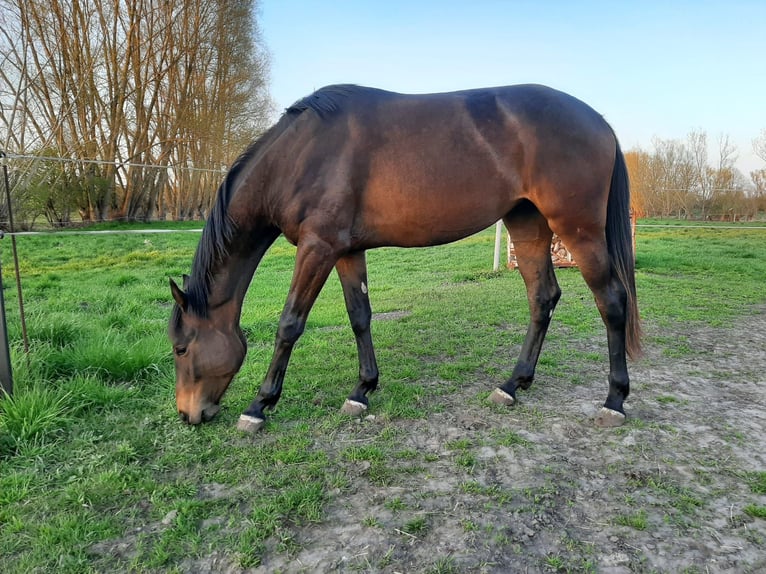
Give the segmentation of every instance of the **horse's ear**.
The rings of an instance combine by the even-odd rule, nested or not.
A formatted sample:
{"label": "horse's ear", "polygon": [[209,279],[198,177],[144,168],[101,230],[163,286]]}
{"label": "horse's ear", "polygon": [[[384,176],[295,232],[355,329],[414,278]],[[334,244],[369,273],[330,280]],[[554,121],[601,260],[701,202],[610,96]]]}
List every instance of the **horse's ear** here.
{"label": "horse's ear", "polygon": [[173,297],[175,301],[183,312],[185,312],[187,308],[188,302],[187,296],[182,289],[178,287],[174,280],[171,278],[169,279],[171,292]]}
{"label": "horse's ear", "polygon": [[188,290],[188,287],[190,279],[189,275],[185,274],[182,275],[183,283],[182,281],[183,288],[184,290]]}

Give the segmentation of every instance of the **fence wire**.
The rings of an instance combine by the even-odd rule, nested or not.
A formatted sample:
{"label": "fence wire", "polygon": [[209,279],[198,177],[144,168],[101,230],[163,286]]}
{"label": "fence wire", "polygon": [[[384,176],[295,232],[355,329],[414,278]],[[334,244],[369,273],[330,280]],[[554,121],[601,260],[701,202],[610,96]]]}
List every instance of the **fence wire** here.
{"label": "fence wire", "polygon": [[10,231],[8,222],[12,215],[16,221],[15,231],[29,231],[66,228],[96,222],[138,221],[143,222],[201,220],[207,216],[217,190],[227,171],[224,167],[214,168],[167,164],[153,164],[19,154],[4,154],[2,161],[9,174],[10,199],[3,198],[0,202],[0,228]]}
{"label": "fence wire", "polygon": [[127,169],[131,167],[140,168],[151,168],[175,170],[181,169],[192,172],[199,172],[225,174],[228,170],[225,168],[218,169],[210,168],[202,168],[190,166],[178,166],[171,164],[164,166],[141,163],[112,161],[93,159],[80,159],[60,157],[32,155],[28,154],[17,154],[1,152],[3,158],[9,161],[20,160],[39,161],[77,165],[85,165],[108,166]]}

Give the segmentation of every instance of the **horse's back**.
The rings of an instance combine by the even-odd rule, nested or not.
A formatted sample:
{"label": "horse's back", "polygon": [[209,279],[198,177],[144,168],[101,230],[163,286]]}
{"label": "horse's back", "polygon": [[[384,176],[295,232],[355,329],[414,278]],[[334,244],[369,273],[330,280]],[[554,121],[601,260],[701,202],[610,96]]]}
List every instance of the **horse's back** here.
{"label": "horse's back", "polygon": [[[510,212],[517,203],[526,199],[538,205],[548,203],[556,214],[565,208],[564,199],[577,194],[607,192],[593,189],[593,179],[608,179],[615,152],[614,136],[603,118],[583,102],[562,92],[541,85],[520,85],[443,93],[410,95],[353,86],[330,86],[300,101],[288,110],[301,116],[296,123],[297,142],[288,155],[299,157],[300,165],[291,168],[296,175],[292,186],[303,190],[308,186],[322,197],[311,198],[303,191],[300,210],[293,203],[292,210],[303,214],[314,207],[316,220],[348,221],[351,235],[365,247],[380,245],[420,246],[453,241],[487,227]],[[551,196],[560,193],[561,201]]]}

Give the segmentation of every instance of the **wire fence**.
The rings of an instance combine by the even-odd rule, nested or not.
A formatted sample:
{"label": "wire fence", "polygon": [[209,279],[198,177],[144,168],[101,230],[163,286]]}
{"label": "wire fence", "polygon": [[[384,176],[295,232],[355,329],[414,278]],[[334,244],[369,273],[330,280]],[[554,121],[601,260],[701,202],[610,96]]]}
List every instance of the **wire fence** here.
{"label": "wire fence", "polygon": [[26,236],[48,236],[53,235],[64,236],[87,235],[103,235],[124,234],[128,235],[180,233],[201,233],[202,227],[191,229],[120,229],[98,230],[77,229],[73,230],[30,231],[26,231],[2,233],[4,235],[21,237]]}
{"label": "wire fence", "polygon": [[86,165],[107,166],[126,169],[131,168],[144,168],[177,170],[181,169],[193,172],[217,173],[224,174],[228,171],[224,168],[220,169],[203,168],[187,166],[181,166],[170,164],[162,166],[161,165],[130,162],[124,162],[93,159],[82,159],[22,154],[4,153],[3,157],[9,161],[39,161],[64,164],[69,164],[77,166]]}
{"label": "wire fence", "polygon": [[[0,161],[8,168],[11,202],[0,201],[0,229],[8,231],[9,208],[16,219],[15,231],[34,231],[77,227],[95,222],[146,222],[202,220],[206,218],[218,187],[228,170],[226,166],[199,166],[168,161],[155,163],[67,157],[21,153],[4,153],[0,150]],[[651,190],[646,199],[668,198],[666,209],[650,211],[677,220],[704,220],[714,222],[766,221],[766,199],[742,195],[741,191],[733,189],[715,189],[717,201],[708,203],[703,211],[688,201],[671,209],[680,197],[696,197],[692,191],[673,188]],[[635,194],[643,193],[636,187]]]}
{"label": "wire fence", "polygon": [[68,228],[99,222],[145,222],[202,220],[207,216],[217,189],[228,170],[223,167],[205,167],[167,163],[154,164],[22,154],[8,154],[0,152],[10,191],[9,198],[0,203],[0,228],[10,232],[9,219],[13,216],[16,222],[13,231],[28,231]]}
{"label": "wire fence", "polygon": [[[132,235],[186,233],[200,233],[204,220],[213,201],[215,193],[227,170],[184,166],[163,165],[13,154],[0,153],[3,176],[0,193],[0,239],[7,234],[11,240],[22,335],[25,353],[29,352],[21,274],[16,241],[17,237],[50,235],[63,236],[123,234]],[[2,298],[2,274],[0,269],[0,388],[10,395],[13,386],[4,302]],[[637,223],[636,228],[666,228],[671,229],[694,228],[731,229],[759,231],[766,230],[766,224],[731,224],[700,223],[689,226],[676,219],[671,223]],[[91,223],[137,222],[152,224],[152,227],[93,229]],[[162,222],[197,220],[201,223],[193,228],[161,227]],[[724,219],[731,214],[709,214],[710,219]],[[495,268],[499,266],[499,250],[495,251]],[[569,256],[568,262],[577,265]]]}

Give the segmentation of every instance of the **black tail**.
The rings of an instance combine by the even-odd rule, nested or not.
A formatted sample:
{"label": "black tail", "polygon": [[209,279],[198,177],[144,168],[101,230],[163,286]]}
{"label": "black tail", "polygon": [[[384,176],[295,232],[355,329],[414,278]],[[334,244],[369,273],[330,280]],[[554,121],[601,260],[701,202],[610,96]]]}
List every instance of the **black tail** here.
{"label": "black tail", "polygon": [[606,236],[607,246],[613,271],[627,292],[626,311],[626,350],[629,357],[636,360],[641,354],[641,329],[636,296],[635,275],[635,264],[630,213],[630,201],[629,180],[626,165],[619,143],[617,141],[615,159],[607,208]]}

